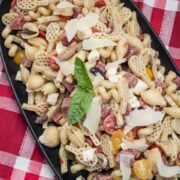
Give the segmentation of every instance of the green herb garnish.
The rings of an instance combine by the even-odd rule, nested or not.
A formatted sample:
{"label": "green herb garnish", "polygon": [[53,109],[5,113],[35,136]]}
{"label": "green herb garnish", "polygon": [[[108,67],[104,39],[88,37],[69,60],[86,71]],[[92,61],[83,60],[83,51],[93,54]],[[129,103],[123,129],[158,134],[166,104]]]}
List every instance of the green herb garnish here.
{"label": "green herb garnish", "polygon": [[93,97],[93,86],[91,81],[89,77],[86,69],[84,64],[80,58],[76,58],[75,63],[75,67],[74,71],[77,81],[77,88],[72,98],[71,97],[71,102],[70,107],[68,113],[68,123],[71,125],[77,123],[86,113],[91,104]]}

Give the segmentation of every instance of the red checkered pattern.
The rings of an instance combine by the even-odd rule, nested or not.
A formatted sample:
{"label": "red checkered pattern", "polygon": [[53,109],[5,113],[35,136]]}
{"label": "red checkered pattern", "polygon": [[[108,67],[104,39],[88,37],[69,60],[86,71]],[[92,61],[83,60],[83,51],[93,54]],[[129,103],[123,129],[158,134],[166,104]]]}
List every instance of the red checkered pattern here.
{"label": "red checkered pattern", "polygon": [[[6,179],[19,180],[23,179],[30,180],[43,179],[41,180],[55,179],[54,175],[51,169],[48,164],[46,164],[44,159],[39,150],[25,122],[20,114],[17,105],[6,77],[1,60],[0,63],[0,179]],[[180,0],[135,0],[137,6],[141,9],[163,41],[167,48],[170,52],[175,61],[180,69],[180,42],[179,38],[180,26]]]}

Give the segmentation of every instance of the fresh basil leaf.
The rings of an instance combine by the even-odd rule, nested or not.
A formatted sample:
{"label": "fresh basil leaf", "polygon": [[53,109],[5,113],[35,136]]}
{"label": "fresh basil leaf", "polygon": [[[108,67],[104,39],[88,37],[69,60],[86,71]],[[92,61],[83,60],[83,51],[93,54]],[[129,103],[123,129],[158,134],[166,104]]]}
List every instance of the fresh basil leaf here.
{"label": "fresh basil leaf", "polygon": [[80,120],[82,119],[82,118],[86,113],[91,104],[93,97],[93,91],[88,91],[88,92],[83,90],[83,89],[78,88],[73,96],[71,100],[70,107],[68,113],[68,123],[71,125],[76,123]]}
{"label": "fresh basil leaf", "polygon": [[93,85],[89,77],[85,66],[81,59],[77,57],[75,61],[75,68],[74,73],[76,77],[77,81],[77,83],[78,87],[79,87],[85,90],[93,90]]}

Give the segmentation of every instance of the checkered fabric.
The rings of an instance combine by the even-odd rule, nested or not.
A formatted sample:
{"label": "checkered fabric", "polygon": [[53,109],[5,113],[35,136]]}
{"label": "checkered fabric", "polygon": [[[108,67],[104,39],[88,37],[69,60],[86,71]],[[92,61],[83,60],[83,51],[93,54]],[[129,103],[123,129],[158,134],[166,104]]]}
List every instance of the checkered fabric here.
{"label": "checkered fabric", "polygon": [[[39,179],[46,180],[55,179],[54,174],[49,166],[45,161],[44,157],[40,152],[23,118],[19,113],[19,109],[16,102],[6,77],[6,74],[0,59],[0,180],[2,179],[23,180],[23,179],[30,180],[34,180]],[[135,2],[145,15],[152,25],[170,52],[175,62],[180,69],[180,42],[179,38],[180,32],[180,0],[135,0]]]}

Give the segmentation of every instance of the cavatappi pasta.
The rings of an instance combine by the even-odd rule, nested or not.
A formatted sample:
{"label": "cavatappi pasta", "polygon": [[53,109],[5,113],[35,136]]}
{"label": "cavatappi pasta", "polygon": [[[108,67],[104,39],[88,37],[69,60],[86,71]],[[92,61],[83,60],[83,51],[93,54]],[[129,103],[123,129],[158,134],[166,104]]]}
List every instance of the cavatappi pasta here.
{"label": "cavatappi pasta", "polygon": [[[35,120],[36,124],[41,124],[44,130],[43,134],[39,137],[39,141],[47,147],[52,148],[59,146],[60,170],[62,174],[69,172],[76,173],[82,170],[89,171],[88,180],[105,180],[154,179],[177,179],[180,173],[180,78],[172,71],[165,73],[165,69],[161,64],[158,54],[151,46],[151,36],[142,32],[138,22],[137,15],[117,0],[13,0],[10,11],[2,16],[2,21],[5,26],[2,35],[5,47],[9,50],[8,54],[20,68],[15,79],[24,84],[28,95],[28,100],[21,106],[26,110],[35,112],[38,116]],[[85,103],[86,110],[81,118],[74,123],[70,122],[69,116],[75,96],[81,87],[81,92],[91,97],[90,103],[85,102],[87,97],[80,101],[81,95],[79,95],[79,108],[75,114],[82,110],[81,103]],[[83,71],[81,67],[76,73],[77,57],[83,65],[85,74],[77,74]],[[68,161],[72,161],[72,165],[68,169]],[[81,175],[78,179],[84,179]],[[86,83],[90,79],[89,85]]]}

